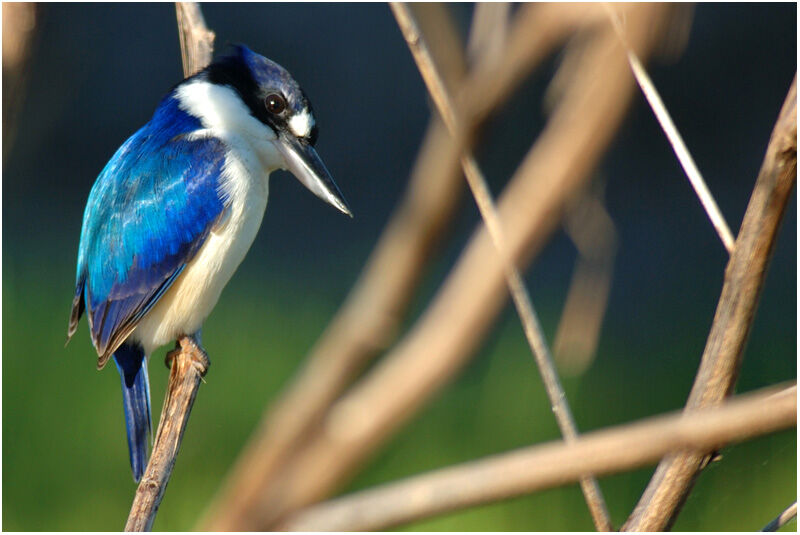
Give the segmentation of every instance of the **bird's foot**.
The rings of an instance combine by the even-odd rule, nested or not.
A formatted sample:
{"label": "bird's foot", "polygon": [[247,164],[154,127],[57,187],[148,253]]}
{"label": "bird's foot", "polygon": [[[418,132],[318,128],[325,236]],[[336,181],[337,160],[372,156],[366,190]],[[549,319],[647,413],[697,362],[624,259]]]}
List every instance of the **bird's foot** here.
{"label": "bird's foot", "polygon": [[168,369],[171,369],[174,359],[180,354],[182,350],[180,346],[179,342],[176,341],[175,349],[167,352],[165,356],[165,364]]}
{"label": "bird's foot", "polygon": [[166,354],[165,361],[167,368],[171,369],[173,360],[182,353],[188,356],[191,360],[193,366],[197,369],[201,376],[204,376],[210,366],[210,360],[206,352],[192,336],[188,335],[184,335],[176,340],[176,345],[174,349]]}

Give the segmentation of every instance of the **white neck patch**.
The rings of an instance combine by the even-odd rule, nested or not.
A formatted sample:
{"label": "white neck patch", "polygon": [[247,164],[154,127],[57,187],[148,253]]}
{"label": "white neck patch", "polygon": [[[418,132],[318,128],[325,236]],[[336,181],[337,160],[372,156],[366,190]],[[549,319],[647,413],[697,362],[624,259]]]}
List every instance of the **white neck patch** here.
{"label": "white neck patch", "polygon": [[273,129],[256,119],[233,88],[209,83],[203,80],[197,80],[181,86],[176,90],[176,95],[183,110],[199,119],[203,128],[194,132],[193,136],[206,137],[215,137],[224,141],[228,150],[244,167],[226,165],[228,180],[224,186],[227,197],[233,197],[232,191],[243,188],[249,183],[250,178],[235,170],[244,169],[262,184],[266,195],[266,181],[273,170],[286,167],[284,159],[275,146],[277,137]]}
{"label": "white neck patch", "polygon": [[269,140],[276,139],[275,132],[255,118],[236,92],[231,87],[214,84],[205,81],[199,80],[178,87],[177,94],[181,108],[199,119],[206,129],[223,130],[242,135]]}
{"label": "white neck patch", "polygon": [[302,111],[302,112],[295,115],[288,121],[289,127],[294,134],[299,137],[307,137],[310,133],[315,123],[313,118],[307,109]]}

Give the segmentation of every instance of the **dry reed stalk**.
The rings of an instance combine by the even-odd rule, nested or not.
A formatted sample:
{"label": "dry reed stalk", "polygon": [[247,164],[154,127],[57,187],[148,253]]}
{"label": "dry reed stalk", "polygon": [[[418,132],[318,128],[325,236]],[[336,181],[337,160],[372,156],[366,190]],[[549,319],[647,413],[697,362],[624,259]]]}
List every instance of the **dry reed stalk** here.
{"label": "dry reed stalk", "polygon": [[[436,297],[412,329],[377,367],[332,407],[327,417],[281,469],[267,480],[253,481],[260,475],[255,473],[249,482],[260,489],[258,496],[248,495],[246,504],[239,502],[235,516],[224,510],[208,527],[218,530],[265,529],[295,509],[322,498],[344,482],[365,459],[461,368],[481,340],[505,300],[503,268],[484,229],[477,232]],[[582,186],[619,125],[632,94],[633,82],[625,57],[613,33],[603,25],[589,32],[594,42],[580,69],[588,83],[570,87],[544,131],[502,196],[498,207],[511,256],[523,266],[539,249],[558,224],[565,202]],[[530,58],[542,58],[541,44],[558,42],[566,33],[561,30],[589,24],[575,18],[574,6],[523,6],[518,18],[537,10],[548,16],[523,19],[536,25],[524,32],[518,19],[513,23],[507,47],[518,46],[521,34],[535,44],[536,53],[504,55],[504,64],[527,65]],[[633,28],[629,40],[640,55],[647,56],[659,37],[666,8],[661,5],[634,5],[625,8]],[[470,75],[475,84],[462,93],[467,102],[474,98],[471,92],[487,85]],[[509,91],[504,88],[475,101],[484,104]],[[593,9],[588,11],[593,26],[598,19]],[[522,77],[504,75],[505,84]],[[557,14],[562,8],[566,16],[559,20]],[[541,26],[542,32],[529,31]]]}
{"label": "dry reed stalk", "polygon": [[[796,180],[797,125],[796,120],[796,80],[795,76],[772,133],[762,165],[731,256],[725,271],[724,283],[698,372],[686,407],[687,411],[719,404],[732,392],[737,378],[745,345],[750,331],[781,221]],[[622,529],[633,531],[657,531],[667,529],[672,525],[699,472],[706,466],[709,460],[708,450],[698,450],[671,456],[661,462],[635,509]]]}
{"label": "dry reed stalk", "polygon": [[[467,44],[467,62],[472,66],[482,63],[492,66],[500,65],[508,36],[509,28],[511,7],[509,2],[480,2],[475,5],[470,39]],[[452,91],[452,86],[448,86],[448,90]],[[436,62],[441,65],[440,61]]]}
{"label": "dry reed stalk", "polygon": [[280,528],[284,530],[307,531],[378,531],[437,515],[514,497],[574,482],[586,474],[609,474],[635,469],[657,461],[667,453],[690,449],[710,449],[795,426],[797,416],[796,385],[775,395],[775,387],[736,397],[721,406],[694,411],[669,414],[585,434],[572,443],[558,442],[538,445],[422,474],[312,506],[293,515]]}
{"label": "dry reed stalk", "polygon": [[182,57],[182,63],[184,78],[189,77],[202,69],[210,63],[213,51],[215,35],[206,25],[199,4],[195,2],[175,2],[179,38]]}
{"label": "dry reed stalk", "polygon": [[29,55],[31,40],[37,25],[36,3],[20,2],[18,3],[4,3],[2,7],[2,59],[3,69],[13,71],[18,70],[23,66]]}
{"label": "dry reed stalk", "polygon": [[36,36],[40,27],[37,23],[39,8],[36,3],[22,2],[17,3],[3,2],[2,10],[2,107],[3,156],[4,162],[15,143],[19,118],[27,92],[26,91],[29,69],[28,65],[35,46]]}
{"label": "dry reed stalk", "polygon": [[[567,442],[574,440],[578,434],[577,427],[555,367],[531,299],[518,270],[509,257],[493,197],[473,155],[465,147],[461,157],[464,173],[483,220],[502,263],[507,284],[522,324],[525,335],[539,370],[558,425]],[[462,135],[460,123],[453,104],[423,33],[407,4],[391,3],[392,10],[438,110],[453,137],[457,139]],[[611,521],[598,483],[591,476],[580,479],[580,485],[596,527],[600,531],[613,531]]]}
{"label": "dry reed stalk", "polygon": [[764,532],[775,532],[797,516],[797,503],[796,501],[782,512],[761,530]]}
{"label": "dry reed stalk", "polygon": [[[301,443],[318,426],[329,407],[361,369],[380,351],[386,347],[394,336],[431,252],[439,241],[459,197],[459,149],[439,120],[434,120],[429,128],[405,195],[388,224],[349,296],[311,352],[306,365],[278,401],[266,411],[259,427],[238,459],[224,486],[200,524],[207,530],[240,530],[240,519],[252,516],[246,511],[257,506],[263,488],[300,448]],[[514,52],[510,55],[482,56],[474,62],[485,70],[503,72],[515,69],[531,69],[583,20],[574,16],[573,7],[528,5],[521,8],[526,18],[515,21],[510,31]],[[496,21],[503,21],[502,16],[491,12],[494,8],[483,8],[469,41],[490,39],[481,36],[485,23],[480,22],[483,17],[491,17]],[[509,86],[488,104],[487,111],[496,108],[513,88]],[[466,84],[464,94],[480,90],[474,77],[472,85]],[[506,77],[506,84],[517,84],[521,78]],[[491,35],[505,36],[505,25]],[[463,58],[449,60],[463,64]],[[496,65],[494,60],[503,60],[504,64]],[[469,129],[478,128],[474,121]]]}
{"label": "dry reed stalk", "polygon": [[[404,193],[346,300],[310,352],[305,365],[283,393],[265,413],[259,427],[240,456],[201,524],[217,525],[221,518],[235,518],[240,508],[251,501],[261,481],[269,479],[296,450],[298,445],[314,426],[319,424],[326,410],[372,358],[387,347],[395,336],[429,260],[444,236],[460,199],[461,185],[457,150],[445,128],[437,118],[433,118],[429,125]],[[448,83],[456,86],[462,79],[467,66],[460,50],[451,50],[442,60],[449,65]],[[427,15],[439,20],[441,6],[429,5]],[[456,34],[443,28],[451,37]]]}
{"label": "dry reed stalk", "polygon": [[[170,372],[166,395],[152,451],[144,474],[137,489],[124,531],[150,531],[170,478],[177,456],[185,429],[202,379],[210,365],[207,355],[191,337],[183,336],[176,343],[176,349],[167,355]],[[184,75],[188,76],[200,70],[210,63],[213,46],[214,34],[206,28],[199,6],[195,3],[175,3],[182,52]]]}
{"label": "dry reed stalk", "polygon": [[556,361],[564,374],[577,375],[583,373],[591,364],[594,358],[607,305],[618,241],[615,226],[603,203],[602,194],[592,188],[570,205],[564,219],[564,229],[576,247],[579,254],[569,287],[562,314],[557,328],[553,346]]}
{"label": "dry reed stalk", "polygon": [[734,241],[731,231],[714,198],[704,180],[659,94],[638,57],[630,48],[625,37],[625,31],[617,14],[605,3],[609,17],[616,32],[626,49],[630,65],[638,84],[656,117],[709,218],[729,254],[732,252]]}

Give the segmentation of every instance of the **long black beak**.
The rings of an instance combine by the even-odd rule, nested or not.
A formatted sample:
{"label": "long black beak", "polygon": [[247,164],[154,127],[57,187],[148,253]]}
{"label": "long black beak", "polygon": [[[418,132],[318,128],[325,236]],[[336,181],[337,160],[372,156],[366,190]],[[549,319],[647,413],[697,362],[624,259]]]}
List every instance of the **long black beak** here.
{"label": "long black beak", "polygon": [[288,170],[304,185],[318,197],[335,207],[348,216],[353,216],[341,192],[313,147],[304,140],[295,137],[286,133],[281,133],[275,145],[283,155]]}

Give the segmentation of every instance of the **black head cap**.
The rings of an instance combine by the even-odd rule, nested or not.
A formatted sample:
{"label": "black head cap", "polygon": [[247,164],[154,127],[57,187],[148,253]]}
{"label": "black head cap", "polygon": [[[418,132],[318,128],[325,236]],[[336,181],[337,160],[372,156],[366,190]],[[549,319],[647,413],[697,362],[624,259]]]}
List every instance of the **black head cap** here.
{"label": "black head cap", "polygon": [[[199,74],[211,83],[230,86],[238,93],[255,118],[273,128],[277,132],[284,131],[300,138],[313,145],[316,141],[317,131],[310,102],[304,92],[286,69],[240,44],[235,46],[232,54],[220,57]],[[301,129],[289,127],[294,117],[303,117]]]}

